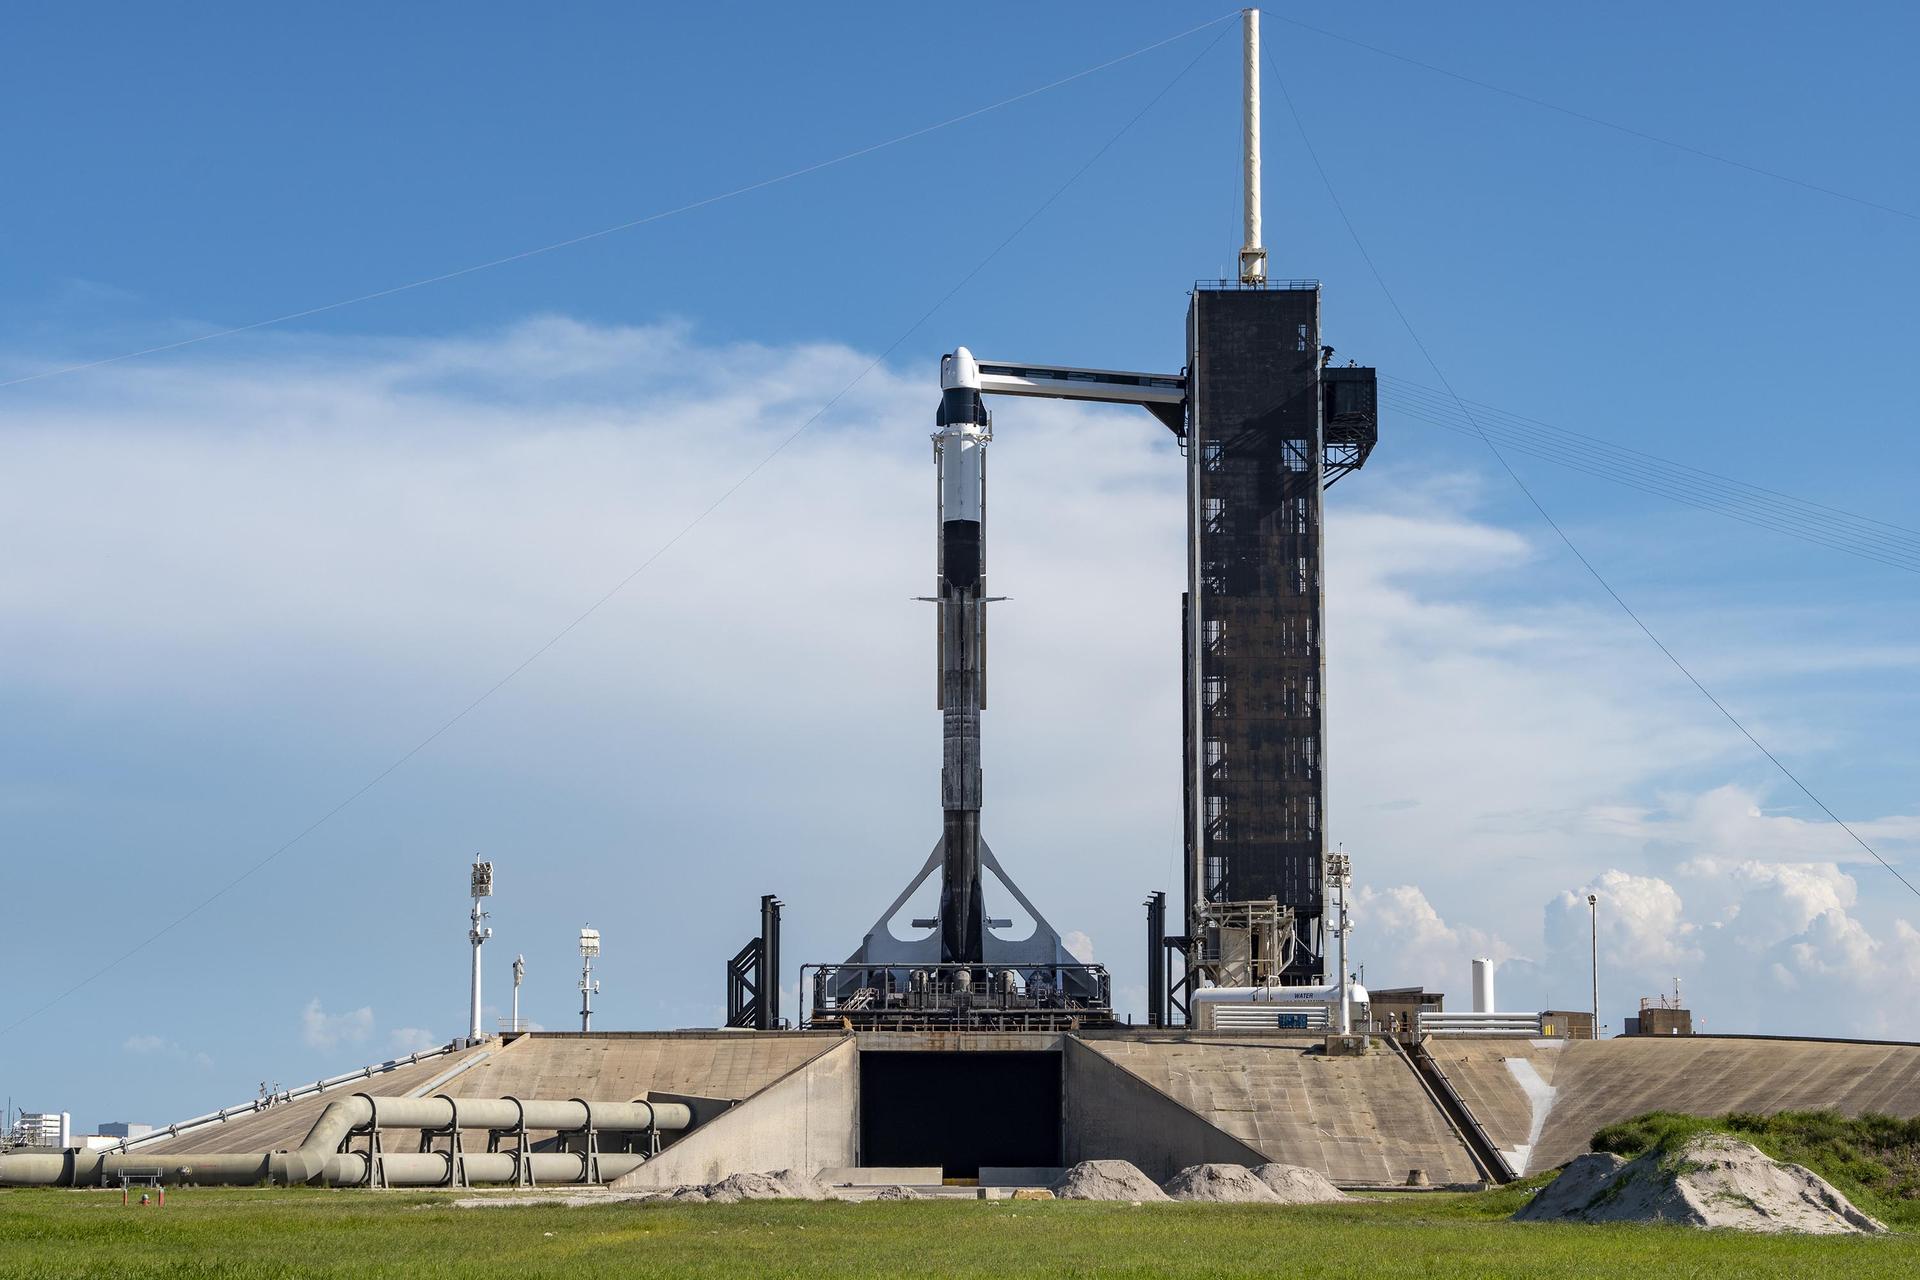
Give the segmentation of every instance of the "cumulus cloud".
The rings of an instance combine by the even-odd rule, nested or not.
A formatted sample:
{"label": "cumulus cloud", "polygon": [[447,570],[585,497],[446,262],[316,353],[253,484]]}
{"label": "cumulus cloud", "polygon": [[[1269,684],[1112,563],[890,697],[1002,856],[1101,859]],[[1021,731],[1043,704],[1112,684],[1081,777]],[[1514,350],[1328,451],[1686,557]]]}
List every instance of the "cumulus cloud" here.
{"label": "cumulus cloud", "polygon": [[373,1032],[374,1020],[372,1009],[366,1006],[336,1014],[326,1013],[319,998],[315,996],[304,1008],[301,1015],[301,1034],[303,1043],[314,1049],[331,1049],[342,1044],[359,1044],[365,1042]]}
{"label": "cumulus cloud", "polygon": [[1500,961],[1500,1001],[1506,1008],[1587,1007],[1591,977],[1593,932],[1586,895],[1595,895],[1602,1022],[1616,1032],[1644,998],[1680,996],[1704,1029],[1912,1038],[1920,1035],[1920,1009],[1896,996],[1920,980],[1920,930],[1900,918],[1878,934],[1849,910],[1859,901],[1859,887],[1849,872],[1833,863],[1719,863],[1703,857],[1677,870],[1672,880],[1611,869],[1550,897],[1540,910],[1542,954],[1520,955],[1502,937],[1446,920],[1415,886],[1359,890],[1355,898],[1356,946],[1374,985],[1421,984],[1464,996],[1471,958],[1485,954]]}
{"label": "cumulus cloud", "polygon": [[1092,938],[1083,930],[1069,930],[1062,935],[1062,944],[1069,953],[1082,964],[1094,964],[1094,948]]}
{"label": "cumulus cloud", "polygon": [[1362,885],[1355,893],[1350,913],[1355,927],[1353,959],[1369,964],[1369,980],[1383,986],[1420,985],[1443,990],[1452,985],[1463,987],[1472,959],[1485,956],[1504,962],[1515,954],[1511,944],[1477,927],[1448,924],[1419,887],[1398,885],[1380,889]]}
{"label": "cumulus cloud", "polygon": [[[1596,929],[1602,958],[1613,965],[1643,964],[1667,968],[1698,962],[1700,952],[1690,941],[1696,927],[1686,919],[1682,899],[1674,886],[1659,878],[1610,869],[1579,889],[1560,892],[1546,904],[1544,934],[1549,955],[1566,967],[1578,967],[1568,962],[1590,956]],[[1587,897],[1594,895],[1605,908],[1596,904],[1590,913]]]}

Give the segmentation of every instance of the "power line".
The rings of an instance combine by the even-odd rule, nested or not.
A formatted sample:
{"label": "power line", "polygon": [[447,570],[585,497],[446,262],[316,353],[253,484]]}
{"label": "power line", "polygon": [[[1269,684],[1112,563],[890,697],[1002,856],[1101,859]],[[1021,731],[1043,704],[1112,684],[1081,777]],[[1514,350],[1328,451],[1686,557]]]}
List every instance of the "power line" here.
{"label": "power line", "polygon": [[1920,221],[1920,213],[1892,206],[1732,158],[1581,111],[1513,89],[1479,79],[1275,13],[1277,20],[1327,38],[1448,78],[1619,133],[1758,176],[1910,220]]}
{"label": "power line", "polygon": [[2,389],[186,348],[210,341],[267,328],[451,281],[459,278],[562,250],[703,208],[824,170],[953,126],[1066,85],[1158,49],[1238,16],[1237,10],[1030,90],[929,125],[805,166],[667,209],[475,264],[369,292],[186,338],[0,381]]}
{"label": "power line", "polygon": [[1441,394],[1399,379],[1382,377],[1394,412],[1474,439],[1485,433],[1513,451],[1689,507],[1905,571],[1920,573],[1920,535],[1907,535],[1897,526],[1774,491],[1555,427],[1474,403],[1474,422]]}
{"label": "power line", "polygon": [[[1757,494],[1766,495],[1856,522],[1901,534],[1912,535],[1911,540],[1920,546],[1920,530],[1884,521],[1742,481],[1714,472],[1548,423],[1475,401],[1467,401],[1483,415],[1504,418],[1572,440],[1585,442],[1656,463],[1665,468],[1673,468]],[[1381,375],[1383,380],[1410,391],[1436,397],[1445,394],[1412,381],[1390,375]]]}
{"label": "power line", "polygon": [[[1525,443],[1502,439],[1501,444],[1515,453],[1540,459],[1562,467],[1757,528],[1773,531],[1808,543],[1907,572],[1920,573],[1920,562],[1877,553],[1852,545],[1734,511],[1679,493],[1608,472],[1602,468],[1586,466]],[[1417,410],[1399,406],[1396,412],[1478,440],[1481,432]]]}
{"label": "power line", "polygon": [[373,777],[293,836],[189,909],[30,1012],[0,1030],[2,1038],[101,977],[198,914],[297,845],[402,768],[576,630],[722,506],[864,380],[1042,216],[1176,86],[1225,37],[1224,29],[1007,235],[825,403],[728,486],[716,498],[597,599],[499,679]]}
{"label": "power line", "polygon": [[[1828,806],[1768,748],[1693,674],[1617,591],[1543,505],[1490,435],[1480,430],[1479,437],[1532,506],[1594,580],[1693,687],[1792,784],[1891,875],[1919,898],[1920,890]],[[1456,392],[1392,292],[1336,193],[1285,84],[1268,54],[1267,69],[1276,82],[1322,184],[1364,262],[1414,344],[1461,414],[1478,429],[1478,420]]]}

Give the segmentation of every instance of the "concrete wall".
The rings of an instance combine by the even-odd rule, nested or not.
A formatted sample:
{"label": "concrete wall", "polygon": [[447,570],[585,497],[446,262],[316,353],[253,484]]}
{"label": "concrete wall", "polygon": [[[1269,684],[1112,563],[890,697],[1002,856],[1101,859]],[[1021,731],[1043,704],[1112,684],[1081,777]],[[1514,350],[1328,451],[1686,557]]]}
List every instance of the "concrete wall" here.
{"label": "concrete wall", "polygon": [[797,1169],[815,1175],[825,1168],[856,1165],[858,1056],[850,1038],[809,1061],[681,1139],[655,1158],[612,1184],[622,1188],[662,1188],[691,1183],[712,1183],[735,1173]]}
{"label": "concrete wall", "polygon": [[1208,1161],[1255,1166],[1266,1162],[1266,1156],[1211,1124],[1158,1089],[1071,1037],[1064,1046],[1063,1157],[1068,1166],[1090,1159],[1126,1159],[1157,1181],[1164,1181],[1187,1166]]}

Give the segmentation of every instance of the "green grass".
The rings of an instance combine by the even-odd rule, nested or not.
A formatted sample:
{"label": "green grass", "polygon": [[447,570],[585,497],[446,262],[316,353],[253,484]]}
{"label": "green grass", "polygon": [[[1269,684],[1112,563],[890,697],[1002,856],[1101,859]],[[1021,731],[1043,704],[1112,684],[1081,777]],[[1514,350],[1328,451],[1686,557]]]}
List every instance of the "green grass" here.
{"label": "green grass", "polygon": [[1652,1149],[1665,1156],[1677,1152],[1687,1139],[1704,1132],[1725,1133],[1753,1144],[1774,1158],[1802,1165],[1826,1178],[1865,1211],[1901,1230],[1920,1231],[1920,1118],[1902,1120],[1877,1114],[1851,1118],[1829,1111],[1771,1113],[1732,1113],[1717,1117],[1702,1117],[1669,1112],[1653,1112],[1598,1130],[1592,1141],[1592,1149],[1633,1157]]}
{"label": "green grass", "polygon": [[1658,1227],[1515,1224],[1504,1220],[1526,1194],[1524,1186],[1475,1195],[1401,1195],[1366,1203],[1296,1208],[965,1201],[458,1209],[445,1196],[400,1192],[208,1189],[172,1191],[165,1209],[122,1208],[117,1192],[18,1190],[0,1192],[0,1275],[34,1277],[434,1277],[793,1276],[1329,1276],[1369,1277],[1654,1276],[1911,1277],[1920,1273],[1920,1237],[1762,1237]]}

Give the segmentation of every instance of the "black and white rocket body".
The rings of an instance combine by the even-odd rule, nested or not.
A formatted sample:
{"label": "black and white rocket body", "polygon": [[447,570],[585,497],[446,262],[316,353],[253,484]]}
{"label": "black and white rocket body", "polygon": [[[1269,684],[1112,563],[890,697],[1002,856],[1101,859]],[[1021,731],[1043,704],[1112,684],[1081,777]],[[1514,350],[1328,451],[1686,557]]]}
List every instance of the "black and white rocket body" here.
{"label": "black and white rocket body", "polygon": [[985,449],[991,438],[991,421],[981,396],[978,364],[964,346],[942,359],[942,394],[933,438],[938,472],[939,535],[935,602],[938,610],[939,706],[943,717],[941,788],[944,846],[940,916],[941,962],[973,964],[984,960],[980,823],[983,792],[980,727],[985,703]]}
{"label": "black and white rocket body", "polygon": [[[986,606],[999,598],[987,596],[985,454],[993,429],[982,394],[1065,395],[1074,398],[1108,398],[1109,384],[1082,371],[1042,366],[983,365],[964,346],[941,358],[941,396],[932,437],[937,469],[937,558],[934,602],[937,611],[938,707],[942,716],[941,837],[918,871],[869,930],[845,964],[820,967],[814,1016],[828,1020],[906,1016],[979,1018],[985,1008],[1067,1011],[1071,1017],[1111,1018],[1109,980],[1104,970],[1068,953],[1060,934],[1013,881],[982,834],[983,781],[981,723],[986,701]],[[1143,375],[1118,374],[1127,399],[1180,394]],[[936,876],[939,892],[938,916],[920,917],[909,906]],[[1022,933],[1015,923],[1015,907],[1028,918]]]}

